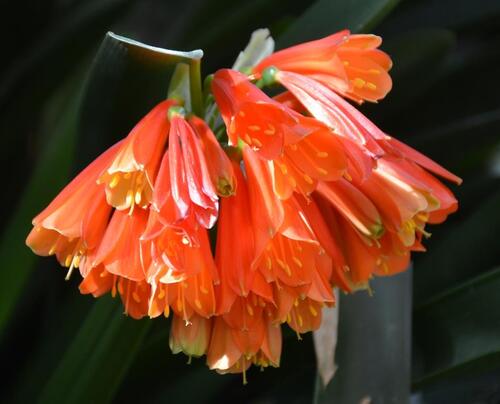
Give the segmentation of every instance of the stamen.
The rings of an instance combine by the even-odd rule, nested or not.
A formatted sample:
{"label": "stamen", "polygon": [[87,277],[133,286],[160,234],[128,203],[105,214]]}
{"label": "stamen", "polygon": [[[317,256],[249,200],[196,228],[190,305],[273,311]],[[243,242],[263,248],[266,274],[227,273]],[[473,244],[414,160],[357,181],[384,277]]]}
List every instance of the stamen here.
{"label": "stamen", "polygon": [[119,174],[115,174],[112,178],[112,179],[109,184],[109,187],[112,189],[116,187],[119,182],[120,178],[120,176]]}
{"label": "stamen", "polygon": [[262,147],[262,143],[256,138],[252,138],[253,145],[254,143],[255,145],[256,146],[260,148]]}
{"label": "stamen", "polygon": [[319,314],[318,313],[316,309],[311,305],[309,305],[309,310],[311,314],[315,317]]}
{"label": "stamen", "polygon": [[140,297],[135,290],[132,294],[133,299],[136,303],[140,303],[141,301]]}

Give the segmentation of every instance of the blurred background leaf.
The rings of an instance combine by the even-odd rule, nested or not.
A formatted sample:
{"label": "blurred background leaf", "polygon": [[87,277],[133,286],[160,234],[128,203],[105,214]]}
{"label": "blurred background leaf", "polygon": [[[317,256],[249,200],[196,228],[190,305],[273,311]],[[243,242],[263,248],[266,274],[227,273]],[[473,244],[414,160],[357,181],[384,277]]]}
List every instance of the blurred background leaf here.
{"label": "blurred background leaf", "polygon": [[[185,357],[168,352],[168,319],[136,323],[120,314],[116,300],[97,300],[78,294],[76,276],[68,283],[53,259],[38,260],[23,244],[32,218],[57,192],[70,176],[127,132],[148,109],[166,95],[171,68],[152,54],[129,53],[125,47],[109,42],[98,51],[107,30],[155,46],[184,50],[204,48],[204,74],[231,64],[255,28],[270,27],[280,47],[329,34],[346,27],[356,31],[372,30],[384,36],[383,48],[393,55],[394,90],[382,103],[361,108],[385,130],[430,155],[465,179],[463,187],[455,188],[462,208],[446,224],[433,228],[427,254],[415,255],[413,297],[412,403],[498,403],[499,396],[498,316],[500,304],[496,295],[500,251],[496,235],[499,222],[500,81],[496,79],[500,62],[500,6],[497,0],[428,0],[412,1],[374,0],[338,1],[258,0],[244,3],[227,0],[187,0],[180,2],[157,0],[50,0],[43,2],[4,2],[0,18],[3,41],[5,60],[0,67],[0,131],[5,145],[1,158],[4,180],[1,222],[0,321],[3,380],[0,398],[1,402],[56,402],[63,397],[69,402],[204,402],[301,403],[313,401],[316,379],[311,335],[298,342],[293,333],[286,333],[281,369],[250,370],[248,386],[243,387],[240,376],[211,374],[200,359],[187,366]],[[350,344],[364,341],[350,336],[382,313],[390,313],[409,298],[408,294],[398,297],[384,291],[386,278],[374,285],[375,298],[361,295],[340,298],[344,312],[344,326],[337,349],[337,357],[345,375],[362,374],[355,364],[344,366]],[[350,398],[342,395],[340,376],[320,399],[350,404]],[[363,337],[369,345],[369,329]],[[379,353],[387,352],[385,342]]]}

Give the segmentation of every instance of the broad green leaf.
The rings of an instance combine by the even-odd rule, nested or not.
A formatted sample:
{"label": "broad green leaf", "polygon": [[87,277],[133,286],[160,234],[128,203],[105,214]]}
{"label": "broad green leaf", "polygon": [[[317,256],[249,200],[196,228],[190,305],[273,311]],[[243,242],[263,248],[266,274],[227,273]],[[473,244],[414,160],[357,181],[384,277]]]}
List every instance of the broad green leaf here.
{"label": "broad green leaf", "polygon": [[415,361],[413,369],[413,378],[416,388],[438,380],[474,371],[483,371],[499,366],[500,362],[500,302],[500,269],[494,269],[470,280],[456,287],[449,289],[417,308],[414,314],[415,346]]}
{"label": "broad green leaf", "polygon": [[289,28],[278,40],[278,46],[282,48],[297,43],[320,38],[346,28],[354,32],[366,32],[370,30],[389,13],[398,2],[398,0],[318,0],[300,17]]}
{"label": "broad green leaf", "polygon": [[415,300],[418,308],[420,304],[449,287],[476,275],[485,270],[495,265],[500,257],[500,251],[498,247],[498,228],[500,228],[500,215],[498,214],[500,206],[500,193],[496,193],[477,207],[478,208],[460,222],[448,227],[446,237],[432,244],[432,237],[428,242],[428,251],[417,260],[415,275]]}
{"label": "broad green leaf", "polygon": [[156,104],[167,97],[169,82],[177,62],[198,62],[203,55],[202,51],[182,52],[149,46],[138,42],[112,33],[107,33],[99,49],[85,87],[85,93],[81,108],[79,148],[82,151],[79,162],[81,166],[88,164],[88,158],[95,156],[113,143],[127,135],[136,123]]}
{"label": "broad green leaf", "polygon": [[124,317],[121,302],[107,296],[99,299],[83,322],[81,328],[70,344],[60,364],[50,378],[37,402],[50,404],[58,401],[64,396],[64,403],[105,403],[111,401],[116,390],[139,349],[151,323],[148,319],[139,321]]}
{"label": "broad green leaf", "polygon": [[345,404],[369,402],[378,403],[408,403],[410,390],[411,306],[411,270],[391,277],[377,277],[371,283],[374,293],[372,297],[366,292],[358,292],[352,295],[344,295],[340,296],[339,331],[336,353],[337,370],[331,382],[324,389],[318,377],[316,385],[315,402]]}

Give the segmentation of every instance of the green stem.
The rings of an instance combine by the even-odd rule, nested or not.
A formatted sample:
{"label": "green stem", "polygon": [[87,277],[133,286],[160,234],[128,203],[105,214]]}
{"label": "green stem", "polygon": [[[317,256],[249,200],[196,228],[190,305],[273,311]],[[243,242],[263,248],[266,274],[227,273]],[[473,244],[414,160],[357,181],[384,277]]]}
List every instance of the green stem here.
{"label": "green stem", "polygon": [[195,115],[202,117],[203,115],[202,87],[201,74],[201,59],[193,59],[190,66],[190,82],[191,100],[192,110]]}

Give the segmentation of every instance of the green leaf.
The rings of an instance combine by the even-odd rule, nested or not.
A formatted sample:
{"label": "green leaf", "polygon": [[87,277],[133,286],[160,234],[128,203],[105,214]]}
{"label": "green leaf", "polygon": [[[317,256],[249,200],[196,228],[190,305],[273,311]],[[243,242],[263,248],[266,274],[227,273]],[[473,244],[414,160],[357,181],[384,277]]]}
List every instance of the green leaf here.
{"label": "green leaf", "polygon": [[391,11],[399,0],[318,0],[300,17],[289,28],[278,40],[279,47],[285,47],[297,43],[320,38],[346,28],[354,32],[368,32]]}
{"label": "green leaf", "polygon": [[316,385],[315,402],[346,404],[367,402],[380,403],[408,403],[410,390],[411,288],[411,270],[394,276],[375,278],[371,284],[375,294],[371,296],[366,292],[358,292],[352,295],[342,295],[339,304],[340,308],[336,363],[338,367],[331,382],[323,389],[318,376]]}
{"label": "green leaf", "polygon": [[500,362],[500,302],[500,269],[497,268],[470,280],[456,287],[447,290],[418,308],[414,314],[415,343],[416,359],[413,371],[414,385],[418,388],[435,381],[466,373],[487,370],[499,366]]}
{"label": "green leaf", "polygon": [[99,49],[87,81],[81,108],[79,148],[79,166],[87,165],[89,157],[94,157],[115,142],[127,135],[136,123],[156,104],[167,97],[169,81],[178,62],[197,63],[204,53],[200,50],[188,52],[173,51],[148,45],[111,33],[107,33]]}
{"label": "green leaf", "polygon": [[167,49],[149,45],[123,36],[108,32],[107,37],[127,48],[129,55],[133,58],[153,58],[158,63],[168,65],[172,65],[178,63],[189,63],[194,60],[200,60],[203,56],[203,51],[199,49],[187,52]]}
{"label": "green leaf", "polygon": [[64,396],[64,403],[102,403],[111,402],[113,395],[138,351],[151,323],[148,319],[139,321],[124,317],[121,303],[107,296],[99,299],[84,321],[80,330],[71,343],[58,367],[49,380],[37,402],[50,404],[58,401]]}

